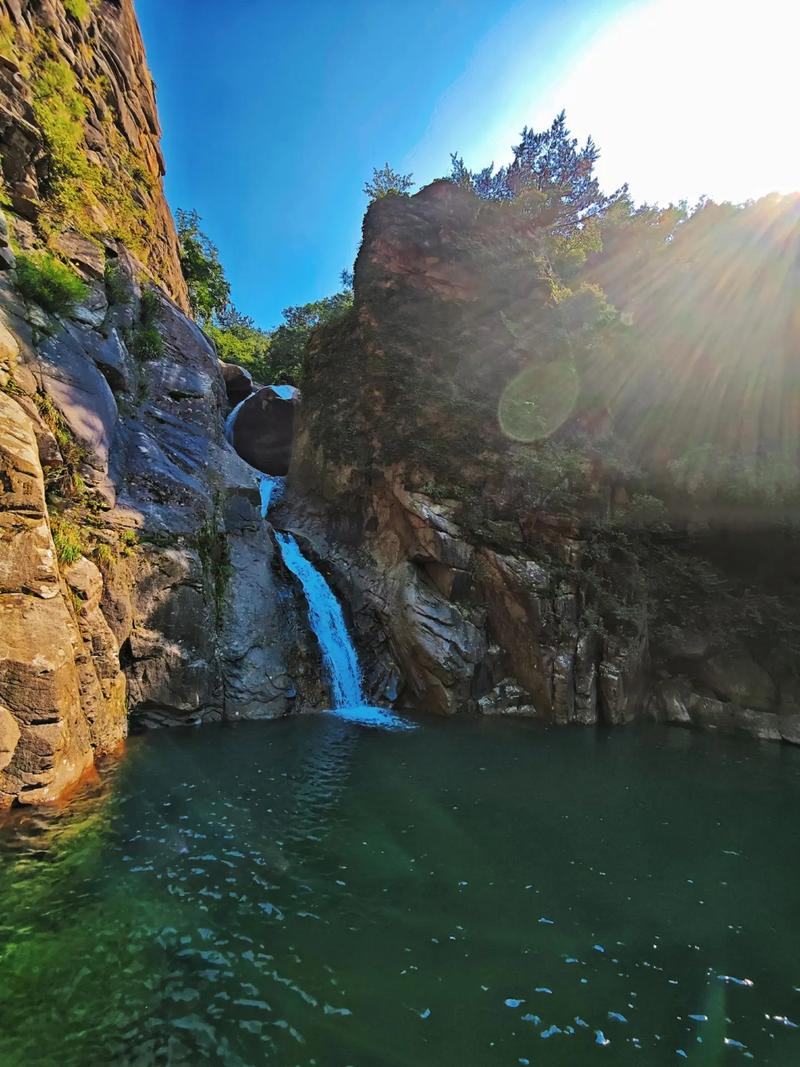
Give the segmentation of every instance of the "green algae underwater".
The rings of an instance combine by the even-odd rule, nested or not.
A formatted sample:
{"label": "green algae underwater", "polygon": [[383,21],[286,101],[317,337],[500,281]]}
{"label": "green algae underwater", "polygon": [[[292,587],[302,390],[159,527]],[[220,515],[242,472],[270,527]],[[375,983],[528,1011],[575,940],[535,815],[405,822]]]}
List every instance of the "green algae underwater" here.
{"label": "green algae underwater", "polygon": [[695,1064],[716,1067],[743,1062],[789,1066],[800,1062],[800,862],[796,829],[800,812],[800,751],[656,727],[597,732],[544,728],[529,722],[419,719],[413,732],[370,729],[322,714],[263,724],[170,731],[133,738],[124,758],[82,789],[68,808],[16,814],[0,835],[0,1064],[29,1065],[273,1064],[330,1067],[457,1065]]}

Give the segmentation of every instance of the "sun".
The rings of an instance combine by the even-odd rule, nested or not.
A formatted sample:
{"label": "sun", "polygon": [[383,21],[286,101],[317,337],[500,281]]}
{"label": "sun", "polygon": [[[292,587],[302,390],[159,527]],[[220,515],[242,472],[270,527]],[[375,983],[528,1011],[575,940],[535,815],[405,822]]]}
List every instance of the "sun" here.
{"label": "sun", "polygon": [[606,188],[629,181],[635,199],[664,202],[708,196],[738,202],[775,192],[791,192],[800,187],[800,154],[795,137],[797,101],[797,42],[800,37],[800,5],[794,0],[654,0],[629,4],[598,32],[553,88],[553,107],[565,106],[573,130],[590,132],[602,150],[600,173]]}

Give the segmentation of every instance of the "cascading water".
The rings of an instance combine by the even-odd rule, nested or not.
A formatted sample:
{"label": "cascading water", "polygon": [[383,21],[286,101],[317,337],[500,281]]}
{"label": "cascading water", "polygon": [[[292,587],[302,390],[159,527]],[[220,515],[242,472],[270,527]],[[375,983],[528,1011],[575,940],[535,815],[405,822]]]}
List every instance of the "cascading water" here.
{"label": "cascading water", "polygon": [[[300,582],[308,605],[310,625],[319,643],[335,706],[333,712],[337,717],[362,724],[400,729],[414,729],[411,724],[385,710],[366,705],[362,690],[357,654],[348,633],[339,603],[322,575],[303,555],[292,534],[276,532],[276,540],[286,566]],[[283,495],[286,478],[255,472],[257,476],[261,503],[261,517],[266,519],[271,505]],[[233,408],[225,421],[225,440],[232,445],[234,425],[240,410],[248,397]],[[290,386],[270,386],[281,399],[290,399],[296,390]]]}
{"label": "cascading water", "polygon": [[261,517],[266,518],[272,502],[277,501],[282,496],[285,489],[285,479],[277,476],[260,475],[259,480],[259,488],[261,504]]}
{"label": "cascading water", "polygon": [[348,633],[341,608],[332,591],[322,575],[303,555],[291,534],[276,531],[275,535],[285,564],[301,584],[309,608],[309,623],[319,643],[335,706],[333,712],[337,717],[368,725],[377,725],[398,729],[413,728],[411,724],[383,709],[366,705],[361,686],[361,676],[356,652]]}
{"label": "cascading water", "polygon": [[347,632],[341,607],[319,571],[304,557],[292,535],[276,531],[276,538],[280,546],[284,562],[289,569],[299,580],[308,603],[310,624],[319,641],[336,708],[364,705],[359,668],[355,650]]}
{"label": "cascading water", "polygon": [[233,434],[234,424],[241,408],[249,397],[246,397],[236,405],[227,416],[224,426],[224,439],[233,446]]}

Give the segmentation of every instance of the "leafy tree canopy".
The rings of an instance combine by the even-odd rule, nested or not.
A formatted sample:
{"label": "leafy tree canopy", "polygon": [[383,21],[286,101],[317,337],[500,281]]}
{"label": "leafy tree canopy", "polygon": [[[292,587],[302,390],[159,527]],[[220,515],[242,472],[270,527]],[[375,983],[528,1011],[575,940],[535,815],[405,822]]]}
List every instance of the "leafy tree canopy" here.
{"label": "leafy tree canopy", "polygon": [[285,382],[293,384],[299,384],[307,342],[313,329],[336,320],[352,306],[353,298],[352,290],[348,288],[329,297],[300,306],[293,306],[283,310],[284,322],[272,333],[270,359],[273,375],[272,381],[278,383]]}
{"label": "leafy tree canopy", "polygon": [[178,209],[176,213],[176,224],[180,246],[180,258],[182,270],[188,287],[192,310],[197,319],[204,325],[210,324],[216,316],[224,313],[230,301],[230,285],[226,278],[217,247],[200,228],[201,219],[196,210],[189,211]]}
{"label": "leafy tree canopy", "polygon": [[176,220],[181,246],[181,263],[188,286],[194,314],[216,346],[219,357],[225,362],[237,364],[249,371],[257,382],[299,384],[306,344],[313,329],[338,317],[352,305],[352,272],[343,271],[341,277],[344,288],[334,295],[300,306],[287,307],[282,313],[284,321],[273,331],[261,330],[251,317],[239,311],[230,300],[230,289],[216,247],[200,227],[201,219],[196,211],[178,211]]}

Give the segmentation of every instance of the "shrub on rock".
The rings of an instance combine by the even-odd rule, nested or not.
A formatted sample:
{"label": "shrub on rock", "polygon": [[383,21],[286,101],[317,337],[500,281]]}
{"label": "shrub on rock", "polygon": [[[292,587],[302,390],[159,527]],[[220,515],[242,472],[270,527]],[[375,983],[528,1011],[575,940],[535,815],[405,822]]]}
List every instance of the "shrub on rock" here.
{"label": "shrub on rock", "polygon": [[17,256],[15,279],[17,289],[27,302],[37,304],[50,313],[57,315],[69,315],[76,305],[88,296],[88,288],[72,270],[48,253]]}

